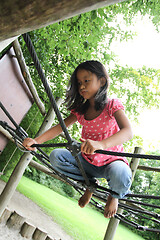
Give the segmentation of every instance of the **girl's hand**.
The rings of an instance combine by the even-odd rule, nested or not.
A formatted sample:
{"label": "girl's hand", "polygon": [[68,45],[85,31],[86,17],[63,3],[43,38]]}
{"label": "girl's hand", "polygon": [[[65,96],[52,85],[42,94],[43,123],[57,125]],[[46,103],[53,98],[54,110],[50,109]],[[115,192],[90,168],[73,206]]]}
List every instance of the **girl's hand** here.
{"label": "girl's hand", "polygon": [[88,154],[93,154],[95,150],[99,150],[99,149],[103,150],[103,147],[101,143],[99,142],[101,141],[94,141],[90,139],[84,140],[86,139],[80,138],[81,142],[82,140],[81,148],[81,152]]}
{"label": "girl's hand", "polygon": [[30,146],[33,144],[37,144],[37,141],[31,138],[25,138],[23,142],[23,146],[28,150],[35,151],[36,150],[35,146],[34,148]]}

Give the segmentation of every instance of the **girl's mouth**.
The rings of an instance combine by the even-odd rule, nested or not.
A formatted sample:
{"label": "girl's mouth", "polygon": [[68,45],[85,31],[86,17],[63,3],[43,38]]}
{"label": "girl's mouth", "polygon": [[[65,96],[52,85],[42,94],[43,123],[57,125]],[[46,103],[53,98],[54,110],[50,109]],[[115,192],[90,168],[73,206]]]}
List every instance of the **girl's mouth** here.
{"label": "girl's mouth", "polygon": [[80,93],[82,96],[86,94],[88,92],[86,90],[82,90],[81,92],[80,90]]}

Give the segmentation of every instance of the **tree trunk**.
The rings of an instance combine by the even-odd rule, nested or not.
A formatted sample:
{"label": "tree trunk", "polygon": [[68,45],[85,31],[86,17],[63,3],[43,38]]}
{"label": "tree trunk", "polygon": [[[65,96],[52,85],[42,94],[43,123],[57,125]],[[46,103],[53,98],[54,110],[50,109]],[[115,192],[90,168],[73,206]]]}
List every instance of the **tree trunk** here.
{"label": "tree trunk", "polygon": [[72,17],[81,13],[87,12],[98,8],[117,3],[123,0],[86,0],[34,0],[23,1],[19,0],[6,0],[1,2],[0,7],[0,41],[31,31],[51,24]]}

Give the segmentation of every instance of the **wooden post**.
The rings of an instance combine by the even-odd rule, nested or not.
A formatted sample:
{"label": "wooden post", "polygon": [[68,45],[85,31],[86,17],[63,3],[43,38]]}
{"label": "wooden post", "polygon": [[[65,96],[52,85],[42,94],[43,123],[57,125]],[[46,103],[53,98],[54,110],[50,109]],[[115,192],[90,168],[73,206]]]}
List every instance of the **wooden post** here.
{"label": "wooden post", "polygon": [[3,211],[3,213],[0,218],[0,223],[6,223],[10,216],[11,216],[12,212],[7,208]]}
{"label": "wooden post", "polygon": [[[132,172],[132,182],[133,182],[135,174],[139,164],[139,158],[132,158],[132,159],[130,163],[130,167]],[[140,154],[142,152],[142,148],[139,147],[135,147],[135,149],[134,153],[136,154]]]}
{"label": "wooden post", "polygon": [[[2,192],[0,196],[0,217],[9,202],[15,191],[20,180],[26,168],[30,162],[33,156],[29,153],[28,152],[24,154],[23,155],[13,171],[11,176],[8,182]],[[52,107],[48,112],[45,118],[37,135],[39,135],[46,131],[46,130],[50,128],[53,123],[55,117],[55,113]],[[57,102],[58,107],[61,104],[62,100],[63,99],[59,99]]]}
{"label": "wooden post", "polygon": [[13,228],[17,230],[21,230],[20,229],[25,220],[25,218],[19,214],[15,211],[14,211],[12,215],[11,213],[11,215],[7,222],[7,226],[10,228]]}
{"label": "wooden post", "polygon": [[3,190],[3,191],[0,196],[0,216],[6,207],[14,193],[19,182],[24,172],[26,167],[27,167],[29,163],[32,158],[32,155],[29,153],[25,153],[21,158],[17,165],[12,173],[11,177],[10,177],[8,182]]}
{"label": "wooden post", "polygon": [[[121,220],[119,220],[115,218],[111,218],[108,225],[104,238],[104,240],[113,240],[114,238],[114,236],[116,232],[116,230],[120,221]],[[131,179],[133,183],[133,181],[134,177],[139,163],[139,159],[137,158],[132,158],[130,165],[130,166],[132,173],[132,179]],[[141,152],[142,150],[141,148],[137,147],[135,147],[135,149],[134,153],[136,154]],[[123,210],[123,209],[118,208],[117,213],[122,214]]]}
{"label": "wooden post", "polygon": [[26,238],[31,239],[32,236],[34,232],[36,227],[26,222],[24,222],[21,228],[20,232],[21,236]]}
{"label": "wooden post", "polygon": [[29,72],[24,59],[22,51],[20,45],[18,41],[18,39],[16,39],[13,43],[13,47],[19,64],[21,71],[22,74],[27,85],[30,90],[30,92],[31,92],[34,99],[40,111],[43,116],[47,113],[45,111],[45,107],[44,105],[41,101],[39,97],[35,87],[33,83]]}
{"label": "wooden post", "polygon": [[[51,236],[46,236],[48,237],[44,240],[54,240]],[[59,240],[61,240],[60,238]]]}
{"label": "wooden post", "polygon": [[32,237],[33,240],[45,240],[47,236],[47,233],[42,230],[38,228],[37,227]]}

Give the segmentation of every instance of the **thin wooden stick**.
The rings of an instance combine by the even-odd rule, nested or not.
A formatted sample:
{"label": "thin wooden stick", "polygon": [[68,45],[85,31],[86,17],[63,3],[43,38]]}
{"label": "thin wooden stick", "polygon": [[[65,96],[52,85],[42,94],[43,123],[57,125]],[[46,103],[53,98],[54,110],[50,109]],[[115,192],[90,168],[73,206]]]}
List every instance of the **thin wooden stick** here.
{"label": "thin wooden stick", "polygon": [[37,105],[40,110],[41,114],[44,116],[46,113],[44,105],[41,101],[39,97],[35,87],[33,83],[29,72],[25,62],[21,48],[19,43],[17,39],[13,42],[13,47],[18,61],[19,63],[20,69],[21,67],[21,72],[27,85],[30,90],[30,91],[32,94],[33,98],[35,101]]}

